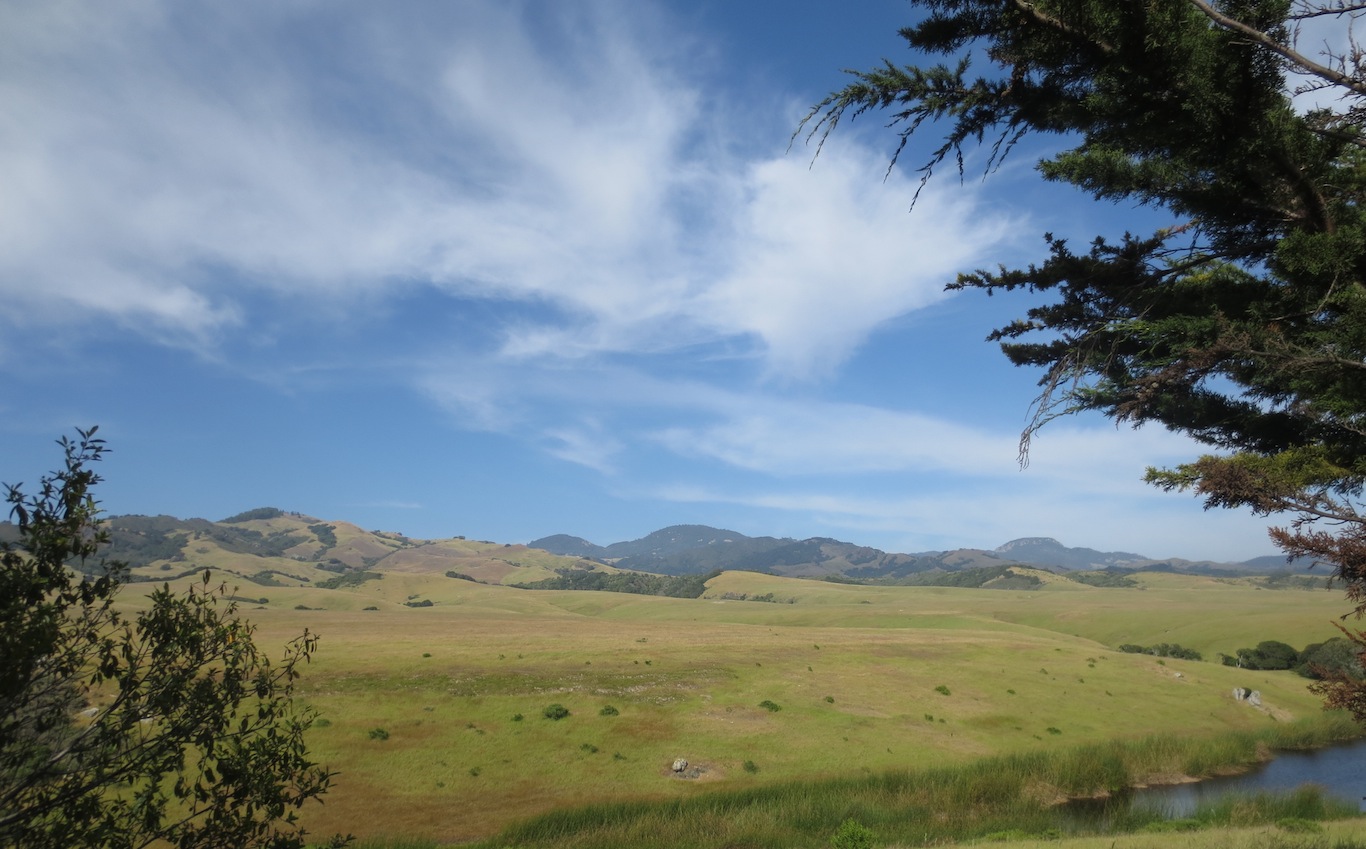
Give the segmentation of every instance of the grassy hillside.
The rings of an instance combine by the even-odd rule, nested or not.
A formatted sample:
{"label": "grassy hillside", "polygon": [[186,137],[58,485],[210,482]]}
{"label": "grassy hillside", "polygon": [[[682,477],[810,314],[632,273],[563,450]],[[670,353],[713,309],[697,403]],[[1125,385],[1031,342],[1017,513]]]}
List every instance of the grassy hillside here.
{"label": "grassy hillside", "polygon": [[442,540],[416,540],[395,532],[367,531],[347,522],[327,521],[263,507],[217,523],[199,519],[181,520],[170,517],[117,516],[105,523],[113,538],[107,557],[130,564],[134,581],[163,581],[208,568],[242,583],[244,596],[258,594],[250,585],[267,588],[313,586],[351,573],[444,574],[451,571],[476,581],[493,584],[533,582],[555,577],[559,569],[609,569],[594,563],[521,546],[457,538]]}
{"label": "grassy hillside", "polygon": [[[1222,581],[1174,575],[1140,576],[1137,588],[1097,588],[1041,572],[1036,590],[855,586],[728,572],[712,580],[702,599],[675,599],[614,593],[522,590],[455,579],[413,567],[343,588],[241,586],[239,596],[267,595],[267,604],[245,605],[264,645],[277,645],[305,627],[322,635],[322,649],[307,672],[300,692],[326,719],[311,735],[315,755],[341,773],[325,806],[306,813],[313,828],[372,837],[401,835],[455,841],[486,837],[528,816],[591,802],[688,798],[701,793],[973,761],[986,756],[1064,751],[1085,744],[1159,736],[1194,738],[1325,721],[1317,701],[1294,673],[1245,671],[1216,664],[1119,653],[1118,643],[1178,642],[1212,656],[1272,638],[1299,646],[1330,637],[1344,603],[1337,592],[1259,589],[1249,580]],[[515,549],[457,540],[443,543],[489,569],[534,570]],[[1261,709],[1233,700],[1234,686],[1261,690]],[[669,767],[677,757],[688,759],[695,777],[676,778]],[[570,711],[559,721],[542,716],[555,703]],[[420,557],[424,545],[399,546],[394,553]]]}

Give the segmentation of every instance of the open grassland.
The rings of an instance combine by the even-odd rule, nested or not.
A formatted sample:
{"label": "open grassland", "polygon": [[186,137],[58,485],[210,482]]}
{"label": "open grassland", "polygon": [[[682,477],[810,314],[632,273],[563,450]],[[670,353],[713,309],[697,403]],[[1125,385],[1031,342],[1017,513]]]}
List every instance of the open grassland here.
{"label": "open grassland", "polygon": [[[1352,731],[1326,715],[1293,673],[1243,671],[1211,662],[1215,655],[1272,638],[1300,646],[1335,636],[1332,623],[1346,606],[1337,591],[1259,590],[1249,583],[1167,575],[1146,576],[1142,589],[1100,589],[1057,580],[1037,592],[851,586],[730,572],[710,582],[707,598],[685,600],[595,592],[523,591],[416,572],[391,574],[345,589],[241,587],[241,596],[268,595],[266,606],[243,605],[264,646],[278,645],[305,627],[322,635],[322,647],[301,683],[302,697],[324,717],[309,739],[315,756],[340,773],[325,805],[305,812],[315,833],[350,832],[366,840],[399,837],[445,843],[487,838],[529,818],[589,806],[752,798],[793,788],[831,798],[808,818],[840,817],[838,795],[866,783],[994,758],[1054,757],[1099,768],[1102,785],[1204,773],[1265,756],[1258,734],[1342,736]],[[804,845],[760,840],[753,835],[802,826],[803,801],[795,809],[749,804],[723,818],[741,828],[712,845]],[[1175,642],[1204,652],[1205,663],[1126,654],[1113,650],[1123,643]],[[1073,768],[1027,782],[1035,800],[1091,791]],[[670,828],[651,814],[619,835],[630,846],[629,834]],[[1260,690],[1261,709],[1233,700],[1234,686]],[[687,758],[695,777],[676,778],[669,767],[676,758]],[[1193,749],[1154,741],[1225,740]],[[554,703],[570,711],[558,721],[542,715]],[[849,795],[846,807],[885,805]],[[560,845],[557,840],[526,836],[527,845]],[[771,596],[774,602],[732,600]]]}

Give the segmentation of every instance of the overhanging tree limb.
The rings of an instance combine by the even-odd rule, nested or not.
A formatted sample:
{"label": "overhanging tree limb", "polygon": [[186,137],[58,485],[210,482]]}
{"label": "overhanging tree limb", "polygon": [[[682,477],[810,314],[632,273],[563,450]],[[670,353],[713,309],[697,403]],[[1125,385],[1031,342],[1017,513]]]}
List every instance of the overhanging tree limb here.
{"label": "overhanging tree limb", "polygon": [[[1220,27],[1243,36],[1280,56],[1301,71],[1320,78],[1333,85],[1345,88],[1359,96],[1366,97],[1366,80],[1355,78],[1348,74],[1317,62],[1264,32],[1221,12],[1204,0],[1185,0]],[[1343,15],[1353,11],[1359,11],[1360,7],[1355,7],[1351,10],[1320,10],[1320,15]]]}

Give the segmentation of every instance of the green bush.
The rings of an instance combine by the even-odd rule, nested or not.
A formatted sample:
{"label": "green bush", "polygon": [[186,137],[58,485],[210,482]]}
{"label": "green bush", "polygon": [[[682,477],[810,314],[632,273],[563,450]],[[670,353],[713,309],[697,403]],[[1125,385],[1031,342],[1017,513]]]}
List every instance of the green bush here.
{"label": "green bush", "polygon": [[832,849],[873,849],[875,834],[868,828],[852,818],[848,818],[840,825],[830,840]]}
{"label": "green bush", "polygon": [[935,691],[945,696],[950,695],[950,689],[945,685],[941,684],[935,688]]}
{"label": "green bush", "polygon": [[771,712],[777,712],[781,710],[781,706],[774,702],[766,699],[766,700],[760,702],[758,706],[766,709]]}
{"label": "green bush", "polygon": [[604,716],[615,716],[619,715],[619,710],[615,707],[611,705],[606,705],[599,710],[599,715]]}
{"label": "green bush", "polygon": [[753,760],[745,760],[742,766],[745,772],[753,774],[759,771],[758,765]]}
{"label": "green bush", "polygon": [[369,738],[373,740],[387,740],[390,736],[389,732],[383,728],[374,728],[368,732]]}
{"label": "green bush", "polygon": [[545,718],[557,721],[570,715],[570,711],[561,704],[557,703],[553,703],[543,710],[543,715]]}

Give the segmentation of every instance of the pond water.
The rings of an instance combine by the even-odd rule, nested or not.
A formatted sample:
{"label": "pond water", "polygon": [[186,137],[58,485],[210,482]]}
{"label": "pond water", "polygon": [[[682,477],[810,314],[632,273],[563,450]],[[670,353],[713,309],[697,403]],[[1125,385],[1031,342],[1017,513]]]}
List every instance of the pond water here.
{"label": "pond water", "polygon": [[1228,793],[1280,792],[1293,790],[1305,784],[1317,784],[1332,796],[1357,803],[1359,810],[1366,811],[1366,740],[1317,750],[1277,752],[1274,759],[1252,771],[1240,775],[1216,778],[1189,784],[1149,788],[1133,793],[1134,803],[1167,811],[1172,817],[1181,817],[1190,813],[1201,803],[1215,800]]}
{"label": "pond water", "polygon": [[[1366,811],[1366,739],[1318,750],[1277,752],[1273,760],[1249,772],[1234,776],[1215,778],[1193,783],[1138,789],[1127,795],[1128,806],[1162,810],[1170,819],[1189,816],[1201,803],[1212,802],[1229,793],[1287,792],[1308,784],[1315,784],[1323,788],[1328,794],[1357,804],[1360,811]],[[1098,812],[1094,802],[1087,806],[1093,815]]]}

